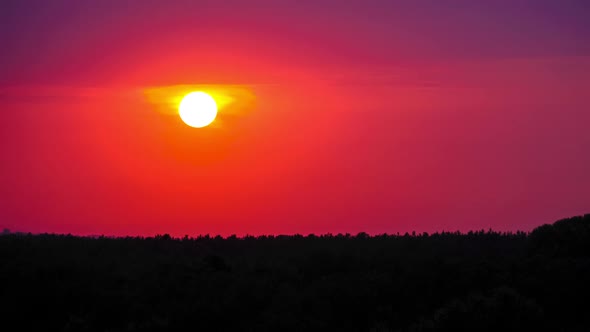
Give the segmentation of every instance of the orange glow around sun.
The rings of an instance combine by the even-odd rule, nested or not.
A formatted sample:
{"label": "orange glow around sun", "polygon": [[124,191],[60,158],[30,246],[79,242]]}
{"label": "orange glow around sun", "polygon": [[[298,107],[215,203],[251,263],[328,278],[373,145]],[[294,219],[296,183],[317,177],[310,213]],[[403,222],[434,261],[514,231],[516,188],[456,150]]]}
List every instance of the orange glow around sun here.
{"label": "orange glow around sun", "polygon": [[178,85],[151,87],[143,89],[144,96],[153,109],[162,115],[178,117],[188,126],[196,128],[211,127],[218,128],[227,127],[229,119],[235,119],[246,115],[255,109],[256,98],[252,87],[241,85],[196,85]]}

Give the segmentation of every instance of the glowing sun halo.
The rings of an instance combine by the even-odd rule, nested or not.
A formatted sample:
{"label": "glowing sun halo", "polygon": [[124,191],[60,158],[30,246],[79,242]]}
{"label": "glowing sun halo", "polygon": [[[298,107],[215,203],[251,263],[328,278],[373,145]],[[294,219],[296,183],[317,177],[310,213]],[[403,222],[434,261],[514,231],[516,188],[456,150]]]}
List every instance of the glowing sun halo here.
{"label": "glowing sun halo", "polygon": [[183,122],[192,127],[201,128],[206,126],[213,122],[217,114],[217,105],[214,99],[208,93],[198,91],[200,92],[193,92],[186,95],[182,100],[179,106],[179,114]]}

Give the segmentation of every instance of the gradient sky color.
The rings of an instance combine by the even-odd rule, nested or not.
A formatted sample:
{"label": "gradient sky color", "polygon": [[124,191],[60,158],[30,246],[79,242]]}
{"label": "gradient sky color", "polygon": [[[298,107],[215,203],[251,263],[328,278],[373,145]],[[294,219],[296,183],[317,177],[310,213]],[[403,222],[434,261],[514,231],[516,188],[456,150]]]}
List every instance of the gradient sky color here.
{"label": "gradient sky color", "polygon": [[[526,230],[557,219],[590,212],[590,2],[583,0],[336,1],[332,0],[296,1],[158,1],[6,0],[0,6],[0,227],[18,231],[121,235],[271,234],[360,232],[379,233],[479,229]],[[239,108],[220,116],[216,126],[200,130],[185,126],[176,115],[160,111],[145,91],[165,91],[186,85],[232,90]]]}

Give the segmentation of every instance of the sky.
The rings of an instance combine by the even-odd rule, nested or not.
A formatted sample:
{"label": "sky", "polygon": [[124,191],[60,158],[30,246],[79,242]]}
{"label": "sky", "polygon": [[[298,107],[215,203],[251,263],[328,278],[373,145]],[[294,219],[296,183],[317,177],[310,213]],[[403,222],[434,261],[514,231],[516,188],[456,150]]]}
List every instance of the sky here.
{"label": "sky", "polygon": [[[14,231],[112,235],[285,234],[434,232],[479,230],[526,231],[561,218],[590,212],[590,3],[585,0],[449,0],[284,1],[112,0],[3,0],[0,5],[0,226]],[[188,127],[179,118],[174,104],[185,92],[207,90],[223,102],[213,125],[200,129]]]}

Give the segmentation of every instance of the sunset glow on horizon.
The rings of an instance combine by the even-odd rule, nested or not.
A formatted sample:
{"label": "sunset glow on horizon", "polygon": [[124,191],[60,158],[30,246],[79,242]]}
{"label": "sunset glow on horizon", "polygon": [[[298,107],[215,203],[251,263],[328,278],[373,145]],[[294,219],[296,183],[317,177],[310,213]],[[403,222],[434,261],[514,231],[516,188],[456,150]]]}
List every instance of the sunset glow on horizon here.
{"label": "sunset glow on horizon", "polygon": [[204,234],[384,233],[482,229],[527,230],[555,219],[590,212],[590,136],[587,129],[590,118],[590,27],[587,2],[580,0],[552,1],[458,1],[452,6],[433,0],[348,2],[320,1],[130,1],[126,6],[117,1],[8,1],[0,12],[0,38],[4,51],[0,55],[0,104],[1,108],[0,227],[17,231],[115,235]]}

